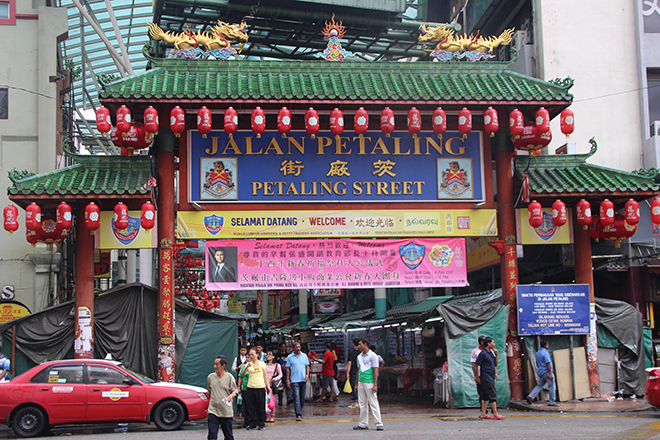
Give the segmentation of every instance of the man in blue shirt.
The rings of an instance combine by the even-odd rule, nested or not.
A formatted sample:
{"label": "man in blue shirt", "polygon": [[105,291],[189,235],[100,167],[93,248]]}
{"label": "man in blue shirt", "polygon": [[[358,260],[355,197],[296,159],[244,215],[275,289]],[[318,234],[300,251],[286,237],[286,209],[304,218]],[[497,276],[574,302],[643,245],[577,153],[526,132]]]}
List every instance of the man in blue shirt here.
{"label": "man in blue shirt", "polygon": [[536,356],[537,370],[539,381],[526,400],[531,405],[533,401],[541,391],[547,382],[549,385],[549,401],[548,406],[557,406],[555,400],[556,388],[551,359],[548,349],[549,345],[547,341],[541,339],[540,344],[541,348],[537,351]]}
{"label": "man in blue shirt", "polygon": [[306,383],[308,379],[310,371],[310,366],[308,357],[305,353],[301,352],[301,346],[299,342],[294,342],[293,347],[293,351],[287,358],[286,366],[287,384],[292,390],[294,401],[294,407],[297,421],[302,421],[302,410],[304,403],[306,388]]}
{"label": "man in blue shirt", "polygon": [[10,375],[9,371],[10,367],[10,363],[9,359],[5,357],[2,353],[1,340],[0,342],[0,381],[5,381],[10,379]]}
{"label": "man in blue shirt", "polygon": [[[494,349],[495,343],[492,337],[486,337],[484,340],[484,348],[477,358],[475,363],[478,367],[479,374],[475,378],[475,382],[481,385],[481,419],[493,419],[500,420],[506,417],[498,414],[497,405],[497,394],[495,384],[498,378],[497,369],[496,371],[498,351]],[[487,407],[489,401],[490,403],[493,416],[487,415]]]}

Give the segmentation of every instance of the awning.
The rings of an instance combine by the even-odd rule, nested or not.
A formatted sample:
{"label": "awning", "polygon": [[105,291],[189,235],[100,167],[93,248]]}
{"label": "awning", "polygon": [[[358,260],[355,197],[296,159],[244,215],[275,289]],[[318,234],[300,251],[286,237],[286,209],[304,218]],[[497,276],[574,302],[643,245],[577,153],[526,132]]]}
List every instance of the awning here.
{"label": "awning", "polygon": [[656,259],[654,260],[647,260],[643,263],[648,267],[649,273],[654,274],[659,274],[660,272],[660,260]]}
{"label": "awning", "polygon": [[430,297],[425,299],[425,300],[411,306],[406,312],[408,314],[412,314],[425,313],[433,309],[439,305],[453,298],[455,296],[451,295],[450,296],[446,296]]}

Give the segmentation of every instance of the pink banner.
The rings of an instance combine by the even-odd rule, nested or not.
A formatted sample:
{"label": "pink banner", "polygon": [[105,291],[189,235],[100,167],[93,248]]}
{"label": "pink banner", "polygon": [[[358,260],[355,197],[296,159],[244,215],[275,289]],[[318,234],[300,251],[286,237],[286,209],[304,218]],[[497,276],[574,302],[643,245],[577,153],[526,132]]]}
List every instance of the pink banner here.
{"label": "pink banner", "polygon": [[206,290],[296,289],[327,288],[384,288],[407,287],[454,287],[467,285],[467,272],[465,240],[461,238],[417,238],[413,239],[386,239],[366,240],[362,239],[286,240],[228,240],[206,241]]}

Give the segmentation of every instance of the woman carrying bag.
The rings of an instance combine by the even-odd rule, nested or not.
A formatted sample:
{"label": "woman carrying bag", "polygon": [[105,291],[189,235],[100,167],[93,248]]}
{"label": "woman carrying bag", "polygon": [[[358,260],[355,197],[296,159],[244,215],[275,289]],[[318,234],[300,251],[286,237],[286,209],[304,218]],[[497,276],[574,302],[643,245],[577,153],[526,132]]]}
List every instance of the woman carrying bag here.
{"label": "woman carrying bag", "polygon": [[[267,396],[266,400],[267,404],[269,401],[278,390],[283,389],[282,380],[283,375],[281,365],[275,361],[275,357],[271,349],[267,353],[266,373],[269,380],[271,391],[271,396]],[[268,405],[268,409],[266,415],[266,422],[274,422],[275,414],[275,406]]]}

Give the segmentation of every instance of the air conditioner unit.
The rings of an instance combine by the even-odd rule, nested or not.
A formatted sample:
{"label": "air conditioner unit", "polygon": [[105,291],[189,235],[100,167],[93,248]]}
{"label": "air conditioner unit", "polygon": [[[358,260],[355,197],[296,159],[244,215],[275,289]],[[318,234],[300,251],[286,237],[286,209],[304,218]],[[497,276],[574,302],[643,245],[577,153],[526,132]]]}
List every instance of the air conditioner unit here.
{"label": "air conditioner unit", "polygon": [[651,137],[658,136],[660,136],[660,121],[654,121],[651,125]]}
{"label": "air conditioner unit", "polygon": [[526,45],[528,41],[527,31],[521,30],[517,30],[514,34],[513,39],[513,43],[516,50],[521,51],[524,45]]}

